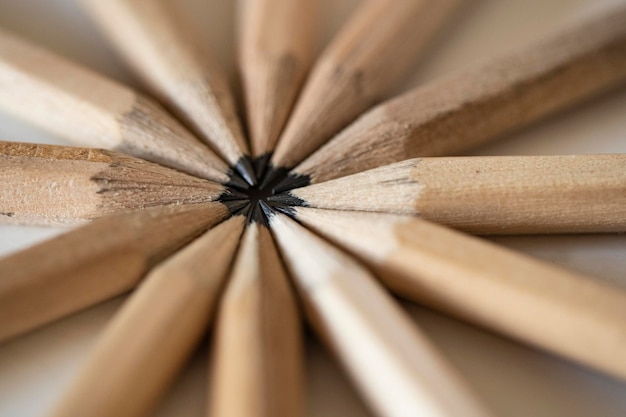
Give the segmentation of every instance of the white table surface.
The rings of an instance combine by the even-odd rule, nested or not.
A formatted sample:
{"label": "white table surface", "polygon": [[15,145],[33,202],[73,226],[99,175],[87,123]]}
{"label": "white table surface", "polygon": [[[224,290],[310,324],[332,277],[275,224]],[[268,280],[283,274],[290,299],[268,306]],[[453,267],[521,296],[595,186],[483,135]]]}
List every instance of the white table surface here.
{"label": "white table surface", "polygon": [[[428,310],[406,304],[408,311],[456,366],[496,415],[514,417],[587,417],[626,416],[626,384]],[[42,416],[59,395],[83,360],[102,329],[125,299],[120,297],[0,346],[0,417]],[[548,32],[561,22],[603,5],[612,0],[474,0],[432,50],[425,62],[417,66],[408,85],[427,82],[438,76],[525,43]],[[626,89],[621,89],[480,150],[475,154],[558,154],[626,152]],[[123,82],[141,88],[72,0],[0,0],[0,25],[48,47],[59,53]],[[494,238],[497,242],[562,266],[626,287],[626,236],[621,235],[565,236]],[[358,417],[370,415],[332,359],[315,341],[307,343],[308,417]],[[233,22],[234,0],[178,0],[180,10],[223,63],[236,83]],[[206,347],[205,343],[157,411],[156,416],[203,416],[206,399]],[[7,254],[64,231],[59,229],[0,225],[0,255]],[[0,113],[0,140],[64,143],[58,139]],[[326,16],[321,28],[320,45],[327,39],[358,0],[324,0]]]}

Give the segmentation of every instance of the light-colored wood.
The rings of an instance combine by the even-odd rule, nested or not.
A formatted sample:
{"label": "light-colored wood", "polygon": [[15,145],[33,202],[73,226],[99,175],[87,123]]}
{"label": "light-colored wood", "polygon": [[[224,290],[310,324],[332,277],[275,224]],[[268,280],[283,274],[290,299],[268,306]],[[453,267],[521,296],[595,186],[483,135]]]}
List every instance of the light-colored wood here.
{"label": "light-colored wood", "polygon": [[319,208],[418,215],[426,219],[474,233],[489,234],[609,232],[626,231],[626,155],[576,155],[572,156],[520,156],[425,158],[408,160],[352,175],[290,191],[291,196],[301,199],[306,206]]}
{"label": "light-colored wood", "polygon": [[626,379],[626,292],[615,286],[557,268],[492,244],[413,217],[387,214],[348,212],[305,208],[297,210],[297,219],[358,256],[375,271],[389,288],[399,295],[548,351],[619,378]]}
{"label": "light-colored wood", "polygon": [[252,151],[256,158],[272,152],[285,124],[311,62],[313,53],[315,27],[318,21],[318,1],[268,0],[244,0],[240,6],[240,69],[245,93]]}
{"label": "light-colored wood", "polygon": [[216,200],[219,196],[228,194],[224,186],[116,152],[96,149],[0,141],[0,223],[37,224],[68,224],[82,222],[106,215],[150,207],[202,203]]}
{"label": "light-colored wood", "polygon": [[0,109],[28,121],[78,145],[119,151],[181,170],[202,177],[220,182],[228,182],[227,165],[198,140],[156,103],[129,88],[64,59],[0,29]]}
{"label": "light-colored wood", "polygon": [[154,208],[101,218],[87,225],[0,260],[0,340],[5,340],[72,313],[127,291],[135,286],[149,269],[203,231],[228,215],[226,207],[218,202],[194,205]]}
{"label": "light-colored wood", "polygon": [[303,414],[303,378],[302,337],[299,312],[290,286],[270,233],[267,228],[255,222],[247,226],[229,283],[221,302],[217,318],[214,343],[213,370],[209,408],[211,417],[297,417]]}
{"label": "light-colored wood", "polygon": [[235,166],[243,156],[249,154],[248,145],[245,141],[225,75],[214,59],[198,48],[183,22],[176,18],[176,10],[170,2],[147,0],[80,0],[80,2],[102,29],[109,39],[155,95],[171,109],[180,119],[185,121],[204,141],[212,146],[231,166]]}
{"label": "light-colored wood", "polygon": [[212,229],[153,271],[107,327],[80,371],[50,416],[131,417],[145,416],[156,404],[165,390],[183,365],[206,330],[213,314],[215,304],[226,277],[243,228],[244,220],[243,216],[236,216]]}
{"label": "light-colored wood", "polygon": [[276,214],[269,221],[282,253],[317,332],[328,342],[370,405],[382,416],[439,416],[485,416],[489,415],[477,401],[456,372],[421,330],[415,325],[371,275],[355,261],[285,216]]}
{"label": "light-colored wood", "polygon": [[626,4],[621,3],[607,13],[592,16],[561,29],[554,35],[514,52],[416,89],[380,105],[367,112],[294,170],[296,174],[311,176],[311,182],[320,182],[418,156],[453,155],[485,143],[513,130],[527,125],[616,87],[626,82]]}
{"label": "light-colored wood", "polygon": [[327,48],[314,66],[276,148],[272,161],[274,167],[293,167],[331,138],[337,132],[361,113],[381,99],[388,89],[401,78],[443,25],[461,0],[367,0],[359,7]]}

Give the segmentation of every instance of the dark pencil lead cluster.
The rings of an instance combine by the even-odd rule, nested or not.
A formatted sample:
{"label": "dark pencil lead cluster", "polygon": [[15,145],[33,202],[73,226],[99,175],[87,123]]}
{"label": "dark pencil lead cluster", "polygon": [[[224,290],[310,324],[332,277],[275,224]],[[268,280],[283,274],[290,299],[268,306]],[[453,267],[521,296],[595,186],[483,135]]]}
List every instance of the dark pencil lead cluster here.
{"label": "dark pencil lead cluster", "polygon": [[231,171],[230,179],[227,185],[229,189],[220,197],[219,201],[226,205],[232,215],[244,215],[250,223],[256,223],[267,226],[267,222],[270,214],[276,211],[292,216],[294,215],[293,207],[300,206],[307,206],[306,202],[288,193],[291,189],[305,186],[310,183],[308,177],[294,175],[289,173],[289,169],[280,167],[276,168],[268,164],[272,154],[267,154],[252,160],[243,157]]}

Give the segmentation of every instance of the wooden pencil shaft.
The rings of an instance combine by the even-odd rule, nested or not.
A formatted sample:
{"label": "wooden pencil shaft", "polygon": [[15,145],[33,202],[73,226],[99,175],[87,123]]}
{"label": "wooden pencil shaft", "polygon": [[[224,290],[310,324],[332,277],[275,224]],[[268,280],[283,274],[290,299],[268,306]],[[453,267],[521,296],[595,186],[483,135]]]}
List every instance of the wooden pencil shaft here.
{"label": "wooden pencil shaft", "polygon": [[211,145],[233,167],[248,150],[225,75],[215,61],[196,46],[184,23],[176,18],[176,11],[172,4],[150,0],[81,0],[80,2],[102,29],[118,51],[148,85],[152,93],[158,97],[196,132],[200,138]]}
{"label": "wooden pencil shaft", "polygon": [[298,189],[289,192],[306,206],[330,209],[415,214],[426,219],[474,233],[489,234],[615,232],[626,230],[626,155],[575,155],[571,156],[534,156],[421,158],[409,160]]}
{"label": "wooden pencil shaft", "polygon": [[227,193],[224,186],[116,152],[96,149],[10,142],[0,142],[0,222],[35,224],[68,224],[82,222],[106,215],[148,207],[200,203],[216,200],[220,195]]}
{"label": "wooden pencil shaft", "polygon": [[412,416],[417,415],[440,416],[484,416],[489,415],[475,399],[455,372],[422,332],[413,324],[369,273],[350,258],[286,217],[275,215],[270,222],[284,258],[316,329],[330,344],[372,407],[382,416]]}
{"label": "wooden pencil shaft", "polygon": [[104,332],[87,361],[51,415],[60,417],[89,415],[94,417],[117,416],[137,417],[146,415],[154,406],[182,366],[205,331],[212,315],[214,305],[226,276],[243,227],[244,219],[240,216],[231,218],[205,234],[152,272],[129,301],[115,317]]}
{"label": "wooden pencil shaft", "polygon": [[214,334],[212,388],[209,407],[211,417],[300,417],[303,411],[303,388],[302,337],[299,319],[299,313],[279,257],[268,229],[255,223],[247,226],[228,286],[221,301]]}
{"label": "wooden pencil shaft", "polygon": [[381,99],[385,92],[401,78],[432,38],[441,28],[449,15],[461,2],[457,0],[370,0],[362,4],[323,53],[311,71],[272,158],[273,166],[292,168],[328,140],[360,113]]}
{"label": "wooden pencil shaft", "polygon": [[383,165],[419,156],[452,155],[485,143],[507,132],[530,124],[589,98],[623,84],[626,80],[626,6],[621,4],[607,13],[592,17],[562,29],[553,36],[515,52],[417,89],[381,104],[363,115],[294,170],[297,174],[310,176],[312,182],[320,182]]}
{"label": "wooden pencil shaft", "polygon": [[5,340],[72,313],[127,291],[136,285],[149,269],[203,231],[228,215],[226,207],[219,203],[208,203],[188,206],[162,207],[105,217],[55,238],[0,260],[0,340]]}
{"label": "wooden pencil shaft", "polygon": [[240,7],[240,30],[241,43],[239,57],[241,74],[244,87],[252,151],[256,158],[272,151],[285,124],[312,60],[314,41],[314,35],[319,6],[317,1],[295,2],[291,0],[246,0]]}
{"label": "wooden pencil shaft", "polygon": [[342,212],[302,208],[297,211],[297,219],[355,254],[375,270],[389,288],[399,295],[567,358],[622,379],[626,378],[626,325],[623,319],[626,313],[626,293],[617,287],[566,271],[414,217],[351,212]]}
{"label": "wooden pencil shaft", "polygon": [[20,39],[0,28],[0,109],[26,120],[78,145],[116,150],[144,159],[159,163],[202,177],[225,183],[229,180],[227,166],[211,151],[194,137],[181,125],[156,103],[126,87]]}

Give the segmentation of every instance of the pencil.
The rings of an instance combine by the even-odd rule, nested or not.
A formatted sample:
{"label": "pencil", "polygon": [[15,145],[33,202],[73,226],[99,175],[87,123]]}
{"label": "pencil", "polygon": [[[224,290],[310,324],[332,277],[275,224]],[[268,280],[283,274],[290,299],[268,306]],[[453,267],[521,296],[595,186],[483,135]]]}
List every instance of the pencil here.
{"label": "pencil", "polygon": [[43,224],[68,224],[82,222],[111,214],[148,207],[200,203],[214,201],[230,193],[224,186],[116,152],[96,149],[0,141],[0,223]]}
{"label": "pencil", "polygon": [[418,88],[383,103],[364,114],[294,170],[291,181],[316,183],[391,163],[420,156],[454,155],[492,140],[512,130],[521,128],[623,84],[626,80],[626,4],[622,3],[607,13],[597,14],[562,28],[556,33],[529,46]]}
{"label": "pencil", "polygon": [[295,2],[291,0],[246,0],[240,6],[239,32],[240,36],[239,63],[245,93],[248,123],[253,155],[260,160],[259,167],[264,165],[274,147],[290,113],[302,83],[311,63],[313,53],[315,25],[318,21],[318,1]]}
{"label": "pencil", "polygon": [[258,223],[251,223],[247,227],[226,291],[221,300],[216,323],[213,346],[213,365],[209,413],[212,417],[297,417],[303,415],[303,358],[299,312],[269,230]]}
{"label": "pencil", "polygon": [[422,331],[400,309],[369,272],[352,259],[282,214],[269,214],[271,227],[315,330],[332,348],[370,405],[381,416],[427,415],[432,416],[486,416],[491,414],[486,412],[455,371]]}
{"label": "pencil", "polygon": [[244,217],[235,216],[211,230],[153,271],[109,324],[65,393],[50,415],[60,417],[74,416],[111,417],[123,416],[134,417],[145,416],[156,404],[183,365],[206,330],[214,311],[214,305],[223,285],[243,227]]}
{"label": "pencil", "polygon": [[421,158],[408,160],[306,187],[294,189],[285,194],[268,198],[273,202],[329,209],[413,214],[435,222],[478,234],[499,234],[617,232],[626,231],[626,155],[574,155],[570,156],[520,156]]}
{"label": "pencil", "polygon": [[386,214],[333,211],[298,207],[294,214],[297,219],[332,241],[347,249],[371,267],[389,288],[398,295],[421,303],[449,314],[622,379],[626,378],[626,292],[615,286],[564,270],[484,241],[414,217]]}
{"label": "pencil", "polygon": [[457,0],[370,0],[363,3],[354,13],[326,49],[313,67],[271,159],[272,166],[276,168],[292,168],[329,139],[334,134],[350,122],[360,113],[383,98],[384,93],[401,78],[434,36],[441,28],[451,13],[461,2]]}
{"label": "pencil", "polygon": [[0,260],[0,342],[125,292],[133,288],[148,270],[202,232],[228,215],[227,207],[219,203],[202,204],[170,207],[161,207],[104,217],[67,233]]}
{"label": "pencil", "polygon": [[80,3],[102,30],[113,45],[140,77],[154,95],[191,128],[202,140],[210,145],[252,186],[256,180],[249,158],[248,146],[244,137],[227,80],[222,70],[212,57],[198,47],[190,33],[184,29],[188,27],[176,17],[176,11],[171,3],[148,0],[81,0]]}
{"label": "pencil", "polygon": [[0,109],[45,129],[78,145],[119,151],[222,183],[239,180],[244,188],[246,183],[230,174],[227,165],[156,103],[129,88],[51,53],[0,29]]}

